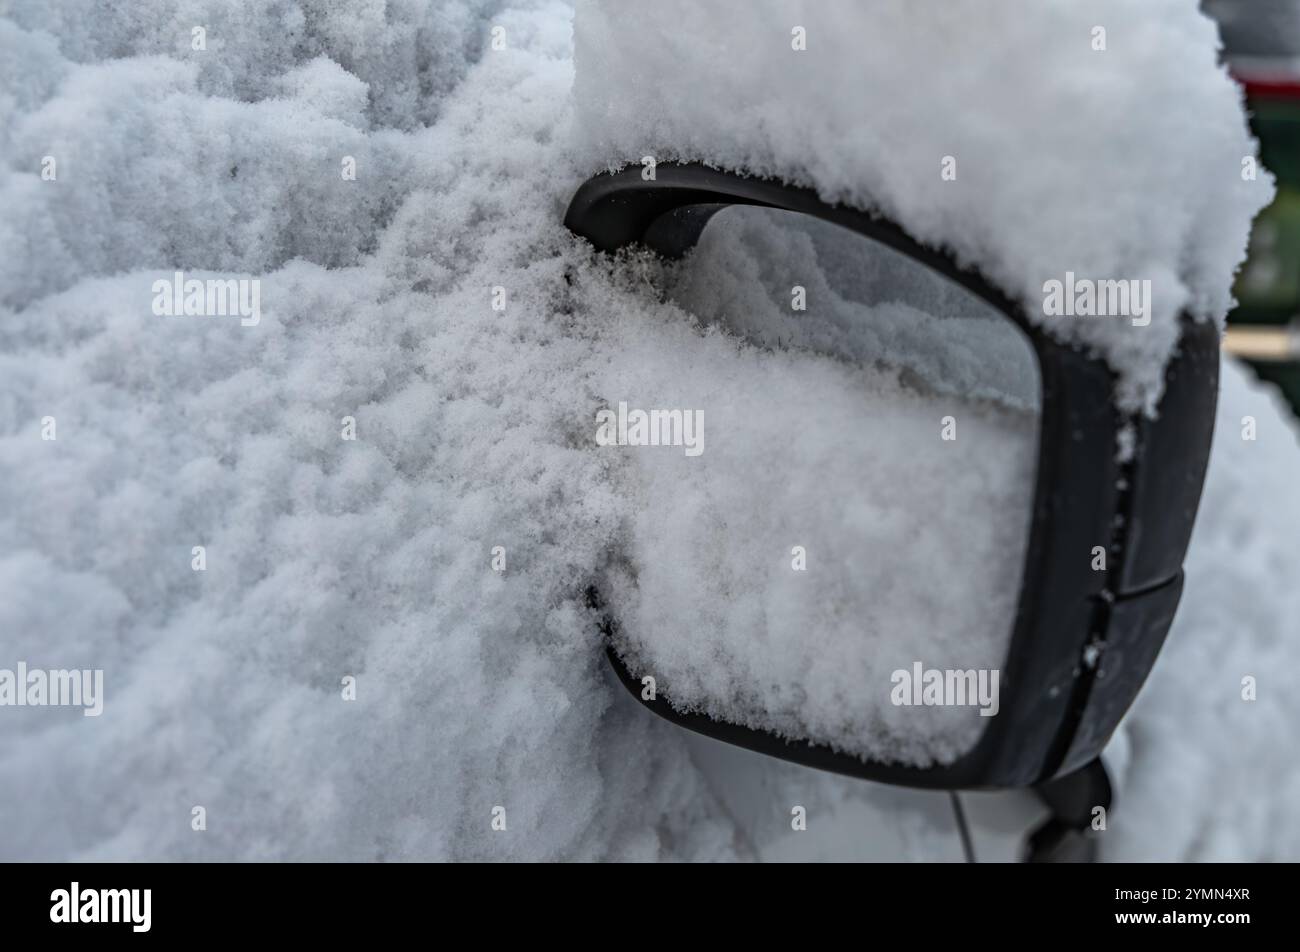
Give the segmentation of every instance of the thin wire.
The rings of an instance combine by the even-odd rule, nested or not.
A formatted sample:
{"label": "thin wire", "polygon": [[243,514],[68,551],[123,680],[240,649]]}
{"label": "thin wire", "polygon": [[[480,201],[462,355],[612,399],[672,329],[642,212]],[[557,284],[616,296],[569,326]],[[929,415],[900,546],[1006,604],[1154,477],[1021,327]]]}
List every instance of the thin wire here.
{"label": "thin wire", "polygon": [[956,821],[960,835],[966,863],[977,863],[970,832],[965,813],[961,804],[958,793],[954,790],[949,792]]}

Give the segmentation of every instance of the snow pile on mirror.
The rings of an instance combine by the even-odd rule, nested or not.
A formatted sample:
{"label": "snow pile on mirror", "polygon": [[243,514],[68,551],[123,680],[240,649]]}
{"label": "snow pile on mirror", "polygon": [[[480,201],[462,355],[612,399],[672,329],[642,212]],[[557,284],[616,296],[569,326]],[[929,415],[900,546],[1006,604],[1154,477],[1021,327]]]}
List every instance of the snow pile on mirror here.
{"label": "snow pile on mirror", "polygon": [[[933,14],[910,0],[803,2],[799,0],[755,0],[740,15],[729,5],[670,0],[631,7],[579,0],[575,25],[576,95],[589,169],[665,160],[699,161],[812,186],[827,200],[882,211],[923,243],[947,246],[963,264],[977,266],[1055,334],[1100,350],[1121,374],[1121,395],[1129,405],[1154,406],[1181,309],[1220,321],[1230,305],[1233,272],[1245,253],[1250,221],[1274,194],[1269,174],[1243,180],[1257,150],[1246,126],[1240,94],[1217,61],[1217,30],[1191,0],[1077,2],[1054,0],[948,4]],[[1068,272],[1088,281],[1150,281],[1150,324],[1135,327],[1136,316],[1047,316],[1045,283],[1066,280]]]}

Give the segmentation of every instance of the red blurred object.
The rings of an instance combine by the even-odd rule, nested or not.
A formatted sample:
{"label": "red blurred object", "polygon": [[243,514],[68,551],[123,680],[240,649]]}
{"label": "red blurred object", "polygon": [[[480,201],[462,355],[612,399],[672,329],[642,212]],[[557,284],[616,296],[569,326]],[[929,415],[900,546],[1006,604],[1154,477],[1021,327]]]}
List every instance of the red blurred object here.
{"label": "red blurred object", "polygon": [[1300,100],[1300,78],[1268,75],[1246,76],[1234,70],[1233,75],[1243,86],[1248,96],[1252,98],[1293,99]]}
{"label": "red blurred object", "polygon": [[1300,60],[1288,58],[1279,59],[1245,57],[1231,59],[1229,63],[1230,74],[1244,87],[1248,97],[1290,100],[1300,100]]}

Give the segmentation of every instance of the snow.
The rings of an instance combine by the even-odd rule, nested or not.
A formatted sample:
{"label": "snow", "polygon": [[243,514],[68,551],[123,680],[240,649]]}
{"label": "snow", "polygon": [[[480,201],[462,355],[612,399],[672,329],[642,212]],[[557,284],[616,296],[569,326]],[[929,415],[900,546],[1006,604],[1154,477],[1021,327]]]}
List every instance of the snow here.
{"label": "snow", "polygon": [[[1240,93],[1217,60],[1217,30],[1192,0],[1158,0],[1150,3],[1019,0],[999,4],[995,16],[981,4],[945,4],[942,16],[919,16],[911,0],[805,2],[801,0],[755,0],[740,18],[729,5],[667,0],[634,8],[580,0],[575,25],[576,99],[587,164],[593,170],[643,160],[697,160],[815,187],[824,199],[887,214],[923,243],[945,246],[1024,304],[1027,314],[1057,335],[1099,350],[1121,374],[1124,405],[1152,409],[1162,386],[1161,370],[1175,343],[1180,310],[1220,322],[1230,305],[1233,272],[1245,256],[1250,221],[1274,195],[1271,175],[1243,178],[1243,158],[1258,155],[1245,123]],[[1150,326],[1134,326],[1130,317],[1064,317],[1044,314],[1044,285],[1071,271],[1090,280],[1150,280],[1154,296]],[[954,159],[955,179],[942,176],[946,159]]]}
{"label": "snow", "polygon": [[[104,714],[31,707],[0,712],[0,859],[512,859],[957,858],[946,798],[828,776],[693,737],[645,714],[611,679],[584,591],[617,553],[636,562],[671,544],[681,526],[647,524],[643,493],[666,493],[679,450],[654,457],[593,444],[597,409],[729,379],[788,433],[801,402],[818,398],[846,426],[857,396],[891,382],[850,372],[826,352],[844,346],[833,317],[784,349],[761,350],[665,301],[638,269],[597,256],[560,226],[566,203],[593,163],[573,102],[572,12],[562,3],[285,2],[215,9],[182,0],[117,5],[90,22],[75,2],[15,0],[0,34],[0,667],[103,668]],[[1165,652],[1123,731],[1128,764],[1104,848],[1111,857],[1298,858],[1294,737],[1300,700],[1278,679],[1300,661],[1286,621],[1294,617],[1297,432],[1275,399],[1229,366],[1206,503],[1189,560],[1188,593]],[[1082,210],[1043,204],[1050,193],[1024,161],[1025,180],[907,221],[923,238],[978,200],[1006,224],[978,238],[992,263],[1033,216],[1007,212],[1026,196],[1072,243],[1114,227],[1119,249],[1150,246],[1150,278],[1182,250],[1168,286],[1221,308],[1252,205],[1201,173],[1247,151],[1234,92],[1211,69],[1213,36],[1180,5],[1157,4],[1168,26],[1141,14],[1148,95],[1196,106],[1153,111],[1138,159],[1108,165],[1106,200]],[[152,283],[175,272],[261,280],[261,322],[152,314]],[[975,25],[958,17],[943,59],[1060,76],[1060,39],[1018,60],[1000,44],[1022,43],[1046,12],[977,48],[952,42]],[[1064,79],[1015,87],[1025,127],[988,127],[1034,156],[1027,131],[1053,114],[1023,88],[1069,86]],[[705,455],[727,479],[745,460],[724,458],[727,404],[707,399]],[[940,78],[909,75],[884,115],[906,133],[906,104],[933,107]],[[828,433],[809,425],[798,445],[835,467],[819,483],[849,492],[848,461],[829,460]],[[880,27],[901,30],[892,44],[868,35],[866,51],[901,50],[908,26],[885,4]],[[1074,271],[1102,271],[1117,251],[1073,246]],[[974,75],[945,85],[957,108],[972,83],[988,98],[1005,90]],[[756,385],[759,376],[789,382],[792,404],[777,407]],[[643,20],[644,60],[612,45],[608,55],[652,66],[659,48]],[[980,460],[971,485],[1017,469],[1012,460]],[[848,147],[808,138],[809,152],[834,165]],[[916,459],[917,489],[943,478],[924,454]],[[1066,151],[1097,156],[1086,121]],[[1243,675],[1259,677],[1258,701],[1239,700]],[[790,830],[794,805],[808,809],[808,834]],[[1258,441],[1240,440],[1240,417],[1258,420]],[[1133,105],[1111,64],[1115,107]],[[190,48],[192,26],[207,25],[207,51]],[[692,499],[705,519],[728,515],[705,499]],[[578,25],[580,56],[601,22]],[[1190,57],[1171,93],[1166,65]],[[58,159],[56,181],[39,178],[45,155]],[[57,441],[40,439],[44,416],[57,418]],[[206,547],[206,571],[192,571],[192,547]],[[728,123],[728,105],[707,116],[710,129]],[[339,175],[344,156],[356,158],[356,181]],[[492,288],[506,288],[506,310],[492,310]],[[496,805],[509,817],[505,832],[490,828]],[[192,829],[193,807],[206,808],[206,830]],[[506,49],[491,49],[491,27],[503,27]],[[493,547],[504,547],[505,571],[492,570]],[[760,425],[735,416],[738,437]],[[350,415],[358,438],[339,438]]]}
{"label": "snow", "polygon": [[[619,628],[617,646],[637,678],[650,675],[672,704],[795,738],[812,737],[845,751],[923,765],[950,761],[973,746],[987,724],[975,707],[902,708],[891,701],[891,674],[917,662],[953,670],[996,670],[1006,656],[1023,570],[1036,461],[1038,380],[1032,351],[1019,332],[979,301],[914,264],[902,269],[898,256],[827,224],[754,209],[730,209],[710,222],[695,256],[652,282],[720,334],[647,334],[615,318],[620,357],[598,380],[603,391],[625,394],[631,406],[703,407],[706,450],[696,458],[677,452],[639,449],[624,453],[637,510],[612,571],[599,584]],[[842,275],[845,241],[865,265],[863,286]],[[789,288],[807,283],[808,311],[791,314]],[[942,440],[942,420],[952,414],[955,440]],[[783,350],[755,350],[780,340]]]}

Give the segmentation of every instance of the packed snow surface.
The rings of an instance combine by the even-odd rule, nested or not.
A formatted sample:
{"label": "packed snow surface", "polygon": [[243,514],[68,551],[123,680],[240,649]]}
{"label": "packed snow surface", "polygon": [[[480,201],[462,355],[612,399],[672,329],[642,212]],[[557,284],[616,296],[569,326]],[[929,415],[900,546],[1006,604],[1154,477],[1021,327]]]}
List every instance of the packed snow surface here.
{"label": "packed snow surface", "polygon": [[[912,506],[917,493],[887,484],[873,500],[851,463],[878,465],[860,444],[831,455],[832,440],[875,427],[863,402],[891,400],[893,414],[944,396],[920,366],[891,376],[865,347],[902,345],[897,302],[869,300],[881,337],[846,336],[830,311],[790,340],[755,312],[741,326],[711,319],[709,291],[642,258],[605,259],[561,227],[566,202],[591,169],[671,146],[696,154],[708,128],[727,158],[742,126],[769,131],[748,146],[765,171],[803,172],[831,195],[870,197],[926,240],[944,240],[1022,294],[1045,268],[1152,277],[1165,307],[1221,311],[1250,216],[1269,184],[1227,184],[1249,152],[1236,94],[1213,66],[1214,30],[1181,2],[1102,8],[1110,45],[1085,79],[1061,30],[1063,4],[935,19],[882,3],[854,58],[888,80],[888,96],[862,85],[895,148],[873,169],[858,139],[829,138],[856,96],[824,96],[794,116],[803,158],[777,150],[774,122],[717,86],[683,99],[674,89],[694,70],[729,76],[762,57],[749,24],[774,17],[763,9],[727,19],[729,58],[714,55],[715,32],[671,23],[697,53],[664,66],[659,7],[627,9],[641,45],[631,45],[593,5],[579,10],[575,94],[573,10],[556,2],[275,2],[240,8],[170,0],[111,5],[89,19],[78,2],[14,0],[0,31],[0,667],[103,668],[105,710],[0,707],[0,859],[955,858],[959,849],[944,798],[849,781],[701,741],[649,716],[611,681],[585,590],[592,581],[685,584],[702,603],[761,546],[788,573],[791,546],[831,536],[830,507],[776,481],[782,452],[824,464],[814,484],[856,516],[885,499]],[[1116,746],[1125,769],[1103,850],[1117,858],[1298,859],[1300,772],[1292,755],[1300,701],[1283,680],[1299,664],[1297,430],[1275,397],[1227,365],[1216,446],[1178,622]],[[706,451],[695,460],[676,449],[597,446],[595,414],[621,401],[704,406]],[[259,278],[261,320],[154,314],[154,285],[179,270],[194,278]],[[1024,389],[1007,383],[967,420],[1009,459],[971,459],[966,486],[993,508],[1020,500],[996,478],[1021,472],[1006,421],[1033,409]],[[811,542],[806,573],[771,576],[828,595],[779,603],[747,573],[738,612],[853,607],[860,573]],[[1165,317],[1100,342],[1142,394],[1169,343]],[[781,504],[734,528],[756,548],[703,559],[717,526],[766,485]],[[958,190],[906,189],[916,151],[959,156]],[[881,472],[936,488],[950,472],[929,445]],[[593,89],[604,81],[614,108],[604,148],[591,141]],[[637,91],[593,59],[593,50],[659,85]],[[748,465],[749,484],[720,499],[704,491],[710,473],[725,486]],[[811,73],[815,43],[846,44],[808,19]],[[618,122],[639,115],[655,122],[654,142]],[[924,598],[953,582],[928,576],[910,581]],[[636,106],[656,89],[681,115]],[[956,639],[919,622],[898,637]],[[614,609],[653,622],[634,593]],[[791,831],[792,806],[808,809],[808,833]],[[789,49],[789,25],[770,23],[777,49]],[[1258,700],[1241,700],[1245,676],[1258,678]]]}
{"label": "packed snow surface", "polygon": [[[1035,475],[1038,383],[1033,350],[1017,329],[973,296],[909,260],[832,224],[768,210],[733,207],[711,219],[694,254],[653,282],[708,326],[730,332],[668,347],[661,333],[632,341],[601,384],[634,406],[703,408],[704,452],[643,447],[627,454],[636,506],[629,539],[601,588],[618,628],[617,646],[638,677],[653,676],[672,704],[795,738],[812,738],[845,751],[922,765],[950,761],[971,747],[989,722],[976,706],[902,706],[892,698],[897,670],[999,670],[1006,654],[1022,578]],[[806,282],[806,309],[792,312],[790,287]]]}

